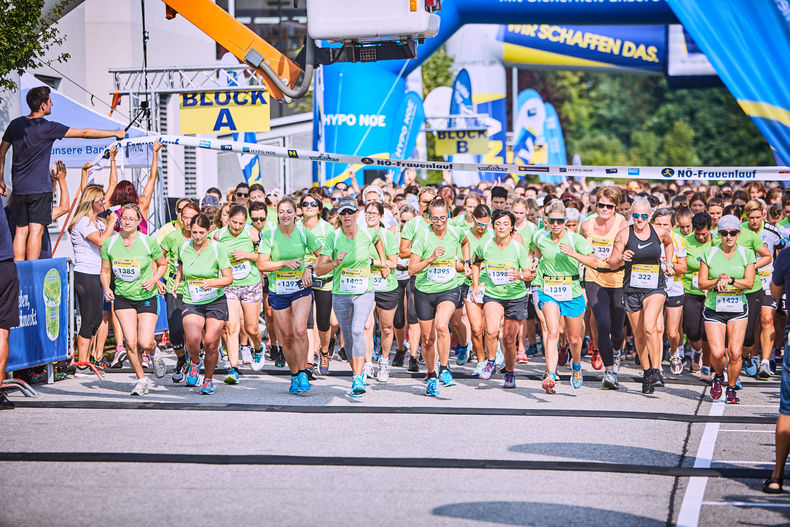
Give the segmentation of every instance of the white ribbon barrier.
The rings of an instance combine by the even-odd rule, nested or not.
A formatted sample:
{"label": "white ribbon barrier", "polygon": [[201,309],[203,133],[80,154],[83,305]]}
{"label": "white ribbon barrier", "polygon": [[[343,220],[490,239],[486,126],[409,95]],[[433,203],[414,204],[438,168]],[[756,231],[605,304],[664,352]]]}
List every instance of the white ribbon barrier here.
{"label": "white ribbon barrier", "polygon": [[[543,166],[529,165],[440,162],[416,160],[403,160],[330,153],[299,149],[290,149],[259,144],[169,135],[153,135],[119,141],[115,146],[121,147],[153,144],[158,138],[164,143],[213,150],[310,161],[341,163],[349,165],[366,165],[372,168],[396,170],[407,168],[442,170],[455,170],[497,173],[521,176],[529,174],[543,174],[563,176],[601,177],[615,179],[719,180],[754,181],[777,181],[782,182],[790,180],[790,167],[783,166],[739,167],[636,166],[584,166],[550,165]],[[103,155],[96,158],[94,165],[100,168]]]}

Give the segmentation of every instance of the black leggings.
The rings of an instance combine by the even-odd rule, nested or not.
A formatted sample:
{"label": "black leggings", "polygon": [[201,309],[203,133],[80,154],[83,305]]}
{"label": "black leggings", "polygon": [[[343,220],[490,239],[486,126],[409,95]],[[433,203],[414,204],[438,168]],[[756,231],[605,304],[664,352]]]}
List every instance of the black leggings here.
{"label": "black leggings", "polygon": [[318,331],[325,332],[330,330],[330,322],[332,307],[332,290],[327,291],[313,290]]}
{"label": "black leggings", "polygon": [[75,292],[79,306],[81,321],[79,336],[90,340],[96,333],[102,321],[103,295],[103,289],[99,275],[90,274],[79,272],[74,272],[74,284]]}
{"label": "black leggings", "polygon": [[398,294],[398,302],[395,313],[393,322],[395,330],[404,328],[406,321],[404,300],[406,292],[406,288],[409,282],[409,278],[404,280],[398,280],[398,286],[397,290]]}
{"label": "black leggings", "polygon": [[[746,303],[747,301],[749,311],[746,332],[743,347],[748,348],[754,345],[755,341],[755,335],[757,326],[760,322],[763,300],[765,296],[765,292],[761,289],[746,294]],[[757,279],[759,282],[759,275]]]}
{"label": "black leggings", "polygon": [[706,336],[703,317],[703,312],[705,299],[705,295],[686,294],[683,307],[683,328],[689,342],[695,342],[702,340],[706,342]]}
{"label": "black leggings", "polygon": [[174,348],[180,348],[184,346],[184,332],[182,320],[183,316],[182,313],[183,305],[181,295],[175,296],[170,293],[165,294],[166,301],[169,338],[171,343]]}
{"label": "black leggings", "polygon": [[624,329],[626,315],[622,288],[606,288],[594,282],[584,282],[588,301],[598,329],[597,344],[605,367],[611,367],[614,363],[614,349],[620,350],[625,340]]}

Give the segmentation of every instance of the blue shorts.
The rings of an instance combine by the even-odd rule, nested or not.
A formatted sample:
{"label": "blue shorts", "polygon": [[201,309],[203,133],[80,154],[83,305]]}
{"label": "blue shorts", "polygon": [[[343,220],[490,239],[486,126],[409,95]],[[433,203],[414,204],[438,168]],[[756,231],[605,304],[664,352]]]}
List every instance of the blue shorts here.
{"label": "blue shorts", "polygon": [[790,415],[790,336],[785,342],[784,353],[782,357],[782,365],[780,391],[780,405],[779,412],[783,415]]}
{"label": "blue shorts", "polygon": [[565,317],[574,318],[578,317],[584,314],[586,307],[586,305],[583,294],[568,301],[559,301],[546,294],[541,290],[538,290],[538,309],[542,309],[543,306],[550,302],[557,304],[559,306],[561,315]]}
{"label": "blue shorts", "polygon": [[273,310],[280,310],[285,309],[291,306],[292,302],[300,298],[308,296],[308,295],[312,297],[312,288],[306,288],[290,294],[277,294],[270,292],[268,294],[268,301]]}

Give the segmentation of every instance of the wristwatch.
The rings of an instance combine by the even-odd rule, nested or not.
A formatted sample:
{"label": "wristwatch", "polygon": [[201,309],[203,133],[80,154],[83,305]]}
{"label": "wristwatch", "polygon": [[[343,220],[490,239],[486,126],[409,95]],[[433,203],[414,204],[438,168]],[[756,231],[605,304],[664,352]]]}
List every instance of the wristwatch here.
{"label": "wristwatch", "polygon": [[468,259],[463,261],[465,262],[463,263],[467,264],[472,265],[472,261]]}
{"label": "wristwatch", "polygon": [[734,277],[730,277],[729,285],[730,283],[730,285],[734,285],[735,281],[735,278]]}

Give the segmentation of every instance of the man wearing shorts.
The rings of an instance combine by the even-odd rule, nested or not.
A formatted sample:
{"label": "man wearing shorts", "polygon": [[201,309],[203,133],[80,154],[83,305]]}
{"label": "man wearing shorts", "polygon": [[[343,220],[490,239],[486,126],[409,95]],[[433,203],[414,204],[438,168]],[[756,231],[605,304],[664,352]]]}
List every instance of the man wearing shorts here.
{"label": "man wearing shorts", "polygon": [[[9,338],[10,328],[19,326],[19,312],[18,308],[19,286],[16,265],[13,260],[13,249],[10,231],[5,214],[0,214],[0,385],[5,377],[6,367],[9,354]],[[14,404],[8,400],[5,394],[0,389],[0,410],[13,408]]]}

